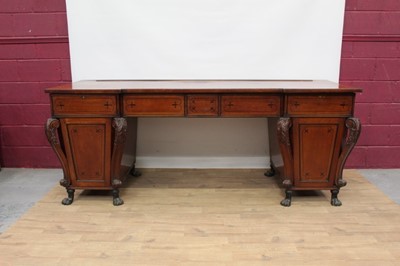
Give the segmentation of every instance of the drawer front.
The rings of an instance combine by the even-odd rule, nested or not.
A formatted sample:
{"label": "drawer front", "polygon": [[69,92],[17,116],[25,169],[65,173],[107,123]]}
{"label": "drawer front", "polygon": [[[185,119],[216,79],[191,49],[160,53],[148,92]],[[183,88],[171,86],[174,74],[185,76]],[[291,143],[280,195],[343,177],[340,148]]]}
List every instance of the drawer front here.
{"label": "drawer front", "polygon": [[261,116],[259,117],[270,116],[280,116],[281,104],[280,97],[275,95],[263,96],[255,96],[233,95],[224,95],[221,99],[221,116],[227,117],[231,116],[240,117]]}
{"label": "drawer front", "polygon": [[345,95],[341,96],[333,95],[335,96],[323,95],[302,96],[300,95],[296,96],[288,96],[287,113],[290,115],[329,115],[351,115],[353,110],[353,97]]}
{"label": "drawer front", "polygon": [[118,113],[117,99],[116,95],[52,95],[52,106],[54,115],[67,116],[77,116],[81,115],[86,116],[97,115],[112,116],[116,116]]}
{"label": "drawer front", "polygon": [[213,117],[218,116],[218,96],[214,95],[190,95],[188,96],[187,97],[187,115],[190,116],[209,116]]}
{"label": "drawer front", "polygon": [[178,95],[126,95],[123,99],[123,110],[125,116],[184,116],[184,96]]}

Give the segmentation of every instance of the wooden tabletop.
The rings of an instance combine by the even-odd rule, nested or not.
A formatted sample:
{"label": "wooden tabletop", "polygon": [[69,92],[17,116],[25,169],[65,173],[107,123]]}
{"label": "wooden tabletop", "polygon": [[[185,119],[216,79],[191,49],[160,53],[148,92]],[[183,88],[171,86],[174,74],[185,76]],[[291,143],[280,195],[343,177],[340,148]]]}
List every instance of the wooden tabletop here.
{"label": "wooden tabletop", "polygon": [[283,92],[287,93],[313,90],[317,92],[321,91],[326,92],[335,92],[342,91],[357,92],[361,91],[360,89],[341,86],[337,83],[325,80],[84,80],[76,82],[65,84],[57,87],[45,89],[49,93],[75,92],[80,93],[85,92],[89,93],[102,92],[106,89],[108,93],[201,93],[228,93],[240,93],[249,92],[253,93],[260,92]]}

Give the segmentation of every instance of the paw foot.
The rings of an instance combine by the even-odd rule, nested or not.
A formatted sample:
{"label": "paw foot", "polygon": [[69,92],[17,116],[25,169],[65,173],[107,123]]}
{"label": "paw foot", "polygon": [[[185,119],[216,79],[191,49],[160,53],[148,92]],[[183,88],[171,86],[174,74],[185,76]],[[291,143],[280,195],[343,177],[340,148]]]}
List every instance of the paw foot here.
{"label": "paw foot", "polygon": [[337,198],[332,198],[331,201],[331,205],[334,206],[341,206],[342,204],[342,202]]}
{"label": "paw foot", "polygon": [[275,174],[275,170],[274,172],[273,168],[272,168],[268,170],[263,174],[268,177],[273,177]]}
{"label": "paw foot", "polygon": [[286,198],[284,199],[279,203],[283,206],[286,207],[292,206],[291,205],[291,199]]}
{"label": "paw foot", "polygon": [[124,201],[122,199],[118,197],[119,198],[113,198],[113,205],[116,206],[123,205]]}
{"label": "paw foot", "polygon": [[62,204],[65,205],[71,205],[73,201],[73,199],[71,198],[65,198],[62,200]]}
{"label": "paw foot", "polygon": [[141,176],[141,172],[136,170],[133,170],[133,172],[132,170],[130,174],[135,177],[140,177]]}

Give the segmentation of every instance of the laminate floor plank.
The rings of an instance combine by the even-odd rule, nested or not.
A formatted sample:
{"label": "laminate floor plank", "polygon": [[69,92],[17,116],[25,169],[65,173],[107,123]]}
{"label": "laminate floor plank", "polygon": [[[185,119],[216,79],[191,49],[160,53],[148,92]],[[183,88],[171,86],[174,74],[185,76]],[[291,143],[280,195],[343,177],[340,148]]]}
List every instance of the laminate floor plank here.
{"label": "laminate floor plank", "polygon": [[356,171],[345,171],[344,175],[349,184],[341,190],[339,197],[344,205],[340,207],[330,206],[330,191],[295,192],[291,207],[287,208],[278,205],[284,194],[277,179],[265,177],[262,170],[145,170],[140,178],[131,177],[120,193],[126,204],[117,207],[112,205],[112,195],[106,191],[77,191],[74,203],[64,207],[60,202],[66,195],[65,189],[59,186],[55,187],[4,233],[0,235],[0,265],[202,265],[400,265],[400,207],[386,196]]}

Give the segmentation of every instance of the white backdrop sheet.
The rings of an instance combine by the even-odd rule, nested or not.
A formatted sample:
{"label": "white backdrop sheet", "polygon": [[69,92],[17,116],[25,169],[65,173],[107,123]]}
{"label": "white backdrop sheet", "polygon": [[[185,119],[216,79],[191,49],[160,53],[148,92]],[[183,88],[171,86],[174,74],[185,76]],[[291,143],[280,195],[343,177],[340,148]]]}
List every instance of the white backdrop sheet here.
{"label": "white backdrop sheet", "polygon": [[[272,79],[326,79],[338,82],[345,0],[116,0],[67,0],[67,10],[70,46],[72,74],[73,81],[85,79]],[[267,127],[264,119],[239,119],[225,123],[225,127],[211,126],[216,123],[208,119],[200,119],[196,122],[201,128],[206,127],[209,133],[197,133],[187,129],[187,123],[194,123],[182,120],[140,119],[138,164],[147,167],[200,167],[202,159],[211,157],[222,159],[215,167],[231,167],[228,161],[236,156],[241,163],[236,167],[254,167],[254,161],[260,167],[266,167],[268,159]],[[251,127],[253,130],[238,136],[239,142],[233,135],[237,128]],[[230,136],[220,140],[217,149],[213,141],[208,141],[215,136]],[[167,121],[175,121],[176,128],[164,127]],[[194,139],[201,139],[202,143],[188,141],[188,133]],[[184,164],[175,158],[186,158]],[[172,142],[167,136],[176,136]],[[265,133],[260,135],[253,132],[261,131]],[[235,144],[235,148],[226,148]],[[187,158],[194,158],[190,163]],[[151,134],[152,139],[147,138]]]}

